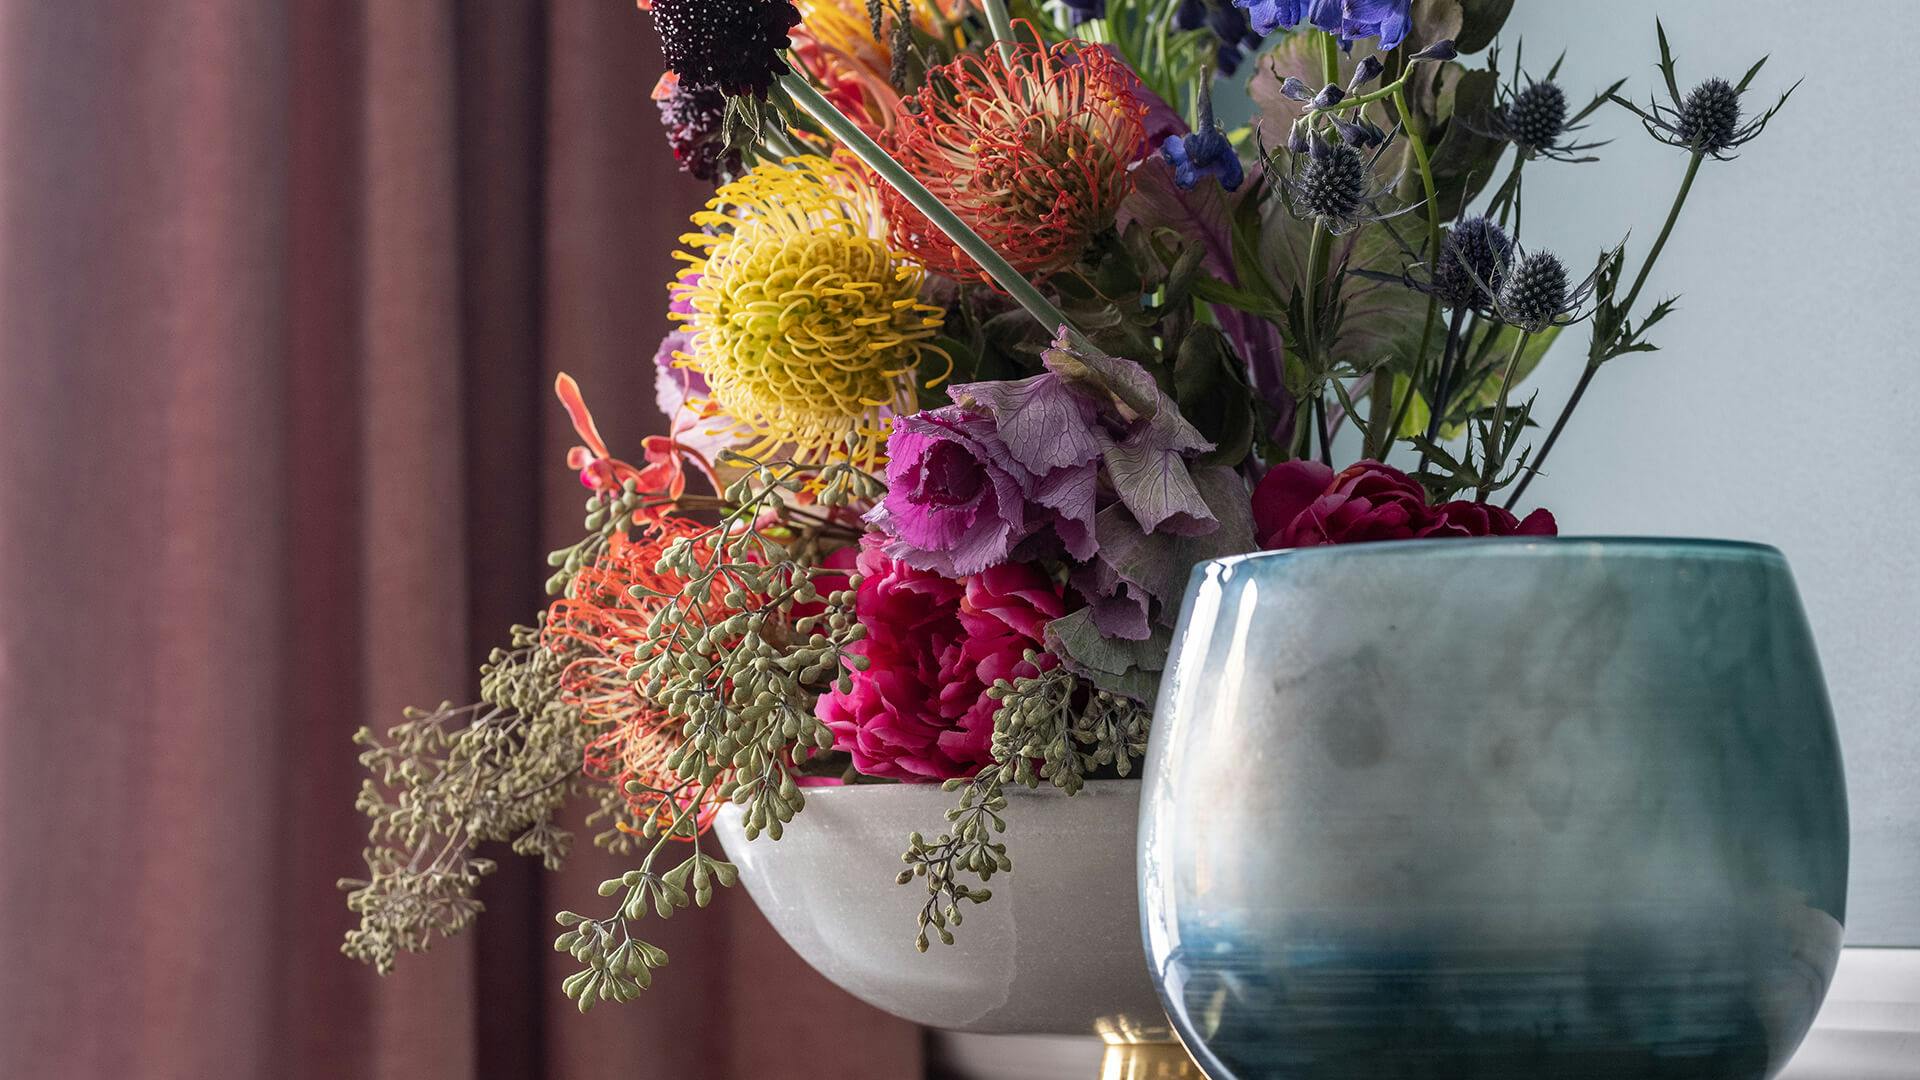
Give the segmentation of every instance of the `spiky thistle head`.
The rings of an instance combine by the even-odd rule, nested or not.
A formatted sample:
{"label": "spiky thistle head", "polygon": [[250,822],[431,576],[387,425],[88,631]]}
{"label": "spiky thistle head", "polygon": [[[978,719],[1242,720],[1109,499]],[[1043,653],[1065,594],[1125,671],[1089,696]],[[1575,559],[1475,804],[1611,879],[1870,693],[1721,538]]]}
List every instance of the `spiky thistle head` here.
{"label": "spiky thistle head", "polygon": [[1689,145],[1709,154],[1719,154],[1733,147],[1741,126],[1740,92],[1724,78],[1713,77],[1703,82],[1690,91],[1680,105],[1674,122],[1675,134]]}
{"label": "spiky thistle head", "polygon": [[790,0],[651,0],[651,7],[668,69],[695,83],[713,86],[727,94],[763,96],[776,79],[790,71],[781,54],[789,45],[788,30],[800,22],[800,13]]}
{"label": "spiky thistle head", "polygon": [[1374,185],[1373,169],[1386,145],[1387,135],[1379,133],[1379,143],[1371,155],[1363,152],[1363,144],[1375,142],[1374,134],[1353,124],[1336,125],[1345,139],[1337,142],[1297,125],[1289,140],[1290,167],[1284,176],[1269,158],[1269,174],[1279,176],[1290,212],[1297,218],[1316,221],[1337,236],[1369,222],[1385,220],[1411,210],[1416,203],[1385,213],[1377,205],[1386,188]]}
{"label": "spiky thistle head", "polygon": [[[1148,152],[1138,78],[1107,48],[1071,39],[1048,47],[1025,43],[961,56],[930,71],[917,94],[909,98],[888,140],[898,162],[1024,275],[1041,280],[1076,263],[1097,231],[1109,226],[1133,183],[1128,167]],[[931,269],[955,278],[985,278],[980,268],[890,185],[881,191],[895,241]]]}
{"label": "spiky thistle head", "polygon": [[1601,259],[1594,272],[1577,284],[1571,283],[1564,263],[1550,251],[1525,252],[1515,245],[1515,258],[1502,268],[1500,285],[1493,301],[1493,312],[1505,323],[1530,333],[1539,333],[1552,327],[1567,325],[1587,317],[1581,310],[1593,294],[1602,272],[1610,263],[1611,253]]}
{"label": "spiky thistle head", "polygon": [[1656,22],[1661,56],[1659,67],[1667,90],[1667,101],[1655,97],[1645,108],[1616,94],[1609,94],[1610,99],[1638,115],[1648,133],[1661,142],[1716,160],[1729,160],[1734,150],[1758,137],[1799,86],[1796,81],[1766,112],[1750,119],[1743,118],[1741,99],[1767,62],[1766,56],[1754,63],[1737,83],[1717,77],[1707,79],[1682,96],[1678,84],[1674,56],[1663,25]]}
{"label": "spiky thistle head", "polygon": [[692,222],[706,230],[681,237],[692,272],[669,286],[677,302],[671,315],[690,332],[689,350],[678,361],[704,376],[713,410],[736,420],[741,434],[757,440],[742,452],[757,458],[776,451],[806,465],[846,458],[864,469],[877,466],[893,414],[914,411],[919,369],[927,356],[943,356],[932,343],[942,324],[943,310],[919,301],[924,272],[908,255],[888,242],[873,183],[859,169],[819,157],[806,156],[759,165],[722,188]]}
{"label": "spiky thistle head", "polygon": [[1369,193],[1370,179],[1364,156],[1352,145],[1315,139],[1311,144],[1306,162],[1297,175],[1296,207],[1304,215],[1335,221],[1350,220],[1363,210]]}
{"label": "spiky thistle head", "polygon": [[1531,83],[1516,93],[1505,107],[1504,122],[1513,142],[1524,152],[1534,152],[1555,146],[1567,127],[1568,108],[1565,93],[1555,82],[1542,80]]}
{"label": "spiky thistle head", "polygon": [[1502,272],[1512,258],[1513,242],[1498,224],[1483,216],[1462,220],[1447,232],[1431,276],[1431,292],[1449,309],[1486,310],[1502,287]]}

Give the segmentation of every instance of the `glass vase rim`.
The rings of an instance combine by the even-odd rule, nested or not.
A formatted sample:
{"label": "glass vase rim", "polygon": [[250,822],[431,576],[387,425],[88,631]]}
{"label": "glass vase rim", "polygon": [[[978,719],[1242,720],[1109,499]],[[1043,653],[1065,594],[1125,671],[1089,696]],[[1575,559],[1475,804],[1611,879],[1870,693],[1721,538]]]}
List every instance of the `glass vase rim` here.
{"label": "glass vase rim", "polygon": [[1786,563],[1785,554],[1776,546],[1762,542],[1727,538],[1604,534],[1600,535],[1398,539],[1277,549],[1234,555],[1204,561],[1195,566],[1196,574],[1211,568],[1232,569],[1248,564],[1285,563],[1293,560],[1341,557],[1460,555],[1502,553],[1535,557],[1553,555],[1720,556]]}

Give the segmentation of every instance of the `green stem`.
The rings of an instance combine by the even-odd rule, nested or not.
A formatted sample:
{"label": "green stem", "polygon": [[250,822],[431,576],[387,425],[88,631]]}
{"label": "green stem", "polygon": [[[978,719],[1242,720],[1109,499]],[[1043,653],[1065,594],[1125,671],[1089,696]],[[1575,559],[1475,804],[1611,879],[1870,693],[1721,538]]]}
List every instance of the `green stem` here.
{"label": "green stem", "polygon": [[1540,467],[1557,442],[1571,414],[1580,401],[1598,369],[1598,365],[1588,364],[1567,402],[1563,407],[1540,451],[1505,504],[1506,509],[1510,509],[1517,504],[1534,477],[1539,473]]}
{"label": "green stem", "polygon": [[1512,168],[1501,186],[1490,200],[1488,208],[1489,213],[1496,213],[1499,226],[1504,229],[1507,224],[1509,213],[1513,207],[1520,182],[1525,160],[1517,151]]}
{"label": "green stem", "polygon": [[1312,229],[1309,251],[1307,284],[1308,294],[1302,317],[1303,323],[1301,338],[1302,352],[1311,359],[1317,371],[1321,366],[1316,331],[1317,316],[1324,279],[1327,275],[1330,261],[1330,234],[1322,222],[1316,218]]}
{"label": "green stem", "polygon": [[[1308,266],[1308,294],[1303,316],[1302,350],[1311,360],[1316,370],[1325,370],[1317,339],[1317,317],[1326,285],[1331,255],[1330,235],[1323,222],[1316,218],[1310,242]],[[1339,54],[1337,37],[1330,34],[1321,34],[1323,75],[1330,84],[1339,80]]]}
{"label": "green stem", "polygon": [[1672,232],[1705,156],[1697,150],[1691,157],[1688,168],[1667,215],[1662,229],[1641,268],[1624,302],[1613,308],[1619,321],[1603,329],[1595,325],[1596,340],[1587,365],[1573,392],[1564,405],[1539,453],[1534,459],[1505,505],[1510,508],[1517,503],[1542,467],[1602,363],[1600,351],[1612,343],[1598,340],[1603,333],[1611,335],[1619,334]]}
{"label": "green stem", "polygon": [[1015,40],[1008,12],[1004,0],[979,0],[986,16],[993,39],[997,42],[1003,59],[1010,61],[1014,53]]}
{"label": "green stem", "polygon": [[1704,155],[1697,151],[1691,157],[1688,168],[1667,216],[1662,229],[1648,255],[1625,301],[1616,309],[1624,315],[1630,313],[1655,263],[1660,256],[1675,226],[1679,215],[1704,159]]}
{"label": "green stem", "polygon": [[[1532,336],[1530,332],[1523,332],[1517,338],[1503,372],[1492,427],[1494,441],[1493,445],[1497,447],[1505,444],[1504,421],[1508,406],[1510,390],[1520,357],[1527,342]],[[1500,461],[1489,460],[1483,463],[1485,470],[1476,491],[1476,501],[1485,501],[1488,484],[1497,477],[1500,467],[1504,465],[1504,454]]]}
{"label": "green stem", "polygon": [[789,73],[780,82],[795,101],[845,147],[892,186],[986,272],[1004,290],[1051,334],[1064,330],[1076,348],[1091,349],[1085,337],[1051,301],[885,151],[799,75]]}
{"label": "green stem", "polygon": [[[1392,96],[1394,106],[1413,152],[1420,178],[1427,209],[1428,239],[1426,256],[1430,265],[1437,262],[1441,248],[1440,219],[1437,191],[1423,134],[1414,120],[1397,82]],[[1430,294],[1419,347],[1416,354],[1413,377],[1409,381],[1407,402],[1398,409],[1388,409],[1387,413],[1393,418],[1389,427],[1377,439],[1376,456],[1383,456],[1391,445],[1401,417],[1416,393],[1424,374],[1432,336],[1438,322],[1438,299]]]}
{"label": "green stem", "polygon": [[801,152],[780,127],[768,125],[760,134],[760,140],[766,150],[772,154],[774,160],[800,156]]}

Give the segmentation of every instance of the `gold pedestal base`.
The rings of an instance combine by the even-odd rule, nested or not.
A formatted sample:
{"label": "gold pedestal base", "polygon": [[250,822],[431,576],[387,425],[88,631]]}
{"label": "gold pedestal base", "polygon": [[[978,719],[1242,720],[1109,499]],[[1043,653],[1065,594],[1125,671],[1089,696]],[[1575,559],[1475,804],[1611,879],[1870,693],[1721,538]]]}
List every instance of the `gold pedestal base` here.
{"label": "gold pedestal base", "polygon": [[1103,1058],[1100,1080],[1206,1080],[1206,1076],[1178,1042],[1157,1042],[1130,1044],[1108,1044]]}

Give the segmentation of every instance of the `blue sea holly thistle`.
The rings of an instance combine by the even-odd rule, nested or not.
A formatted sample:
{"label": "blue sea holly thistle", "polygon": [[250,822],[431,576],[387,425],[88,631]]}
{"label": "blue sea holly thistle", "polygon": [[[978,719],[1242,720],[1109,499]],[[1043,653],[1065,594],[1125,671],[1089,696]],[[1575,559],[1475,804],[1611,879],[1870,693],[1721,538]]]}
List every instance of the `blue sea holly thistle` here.
{"label": "blue sea holly thistle", "polygon": [[1609,98],[1637,115],[1650,135],[1662,142],[1719,160],[1729,160],[1732,151],[1758,137],[1800,84],[1796,82],[1765,112],[1749,120],[1743,117],[1741,99],[1768,60],[1765,56],[1751,66],[1737,84],[1720,77],[1710,77],[1682,96],[1677,80],[1674,59],[1663,25],[1657,25],[1661,54],[1660,68],[1670,99],[1663,101],[1656,97],[1644,108],[1615,93]]}
{"label": "blue sea holly thistle", "polygon": [[1601,365],[1622,355],[1657,350],[1645,333],[1674,309],[1674,298],[1662,300],[1636,322],[1633,317],[1635,306],[1661,253],[1669,239],[1705,160],[1731,161],[1734,151],[1759,137],[1800,84],[1792,84],[1768,110],[1749,120],[1743,117],[1741,100],[1767,62],[1766,56],[1752,64],[1737,83],[1712,76],[1683,96],[1679,88],[1674,55],[1663,25],[1655,22],[1661,59],[1659,66],[1668,99],[1653,98],[1645,108],[1614,92],[1608,99],[1637,115],[1652,138],[1688,152],[1688,165],[1659,234],[1623,298],[1616,294],[1624,270],[1617,250],[1610,266],[1604,261],[1598,276],[1593,329],[1585,368],[1535,458],[1506,503],[1513,506],[1537,475]]}
{"label": "blue sea holly thistle", "polygon": [[1578,285],[1571,284],[1564,263],[1550,251],[1523,252],[1516,248],[1514,258],[1498,269],[1494,282],[1482,279],[1480,283],[1493,297],[1492,310],[1500,320],[1527,333],[1540,333],[1550,328],[1567,325],[1588,316],[1580,310],[1593,294],[1606,260]]}
{"label": "blue sea holly thistle", "polygon": [[1503,271],[1513,254],[1513,242],[1498,224],[1482,215],[1460,221],[1445,233],[1439,258],[1434,265],[1426,288],[1449,310],[1488,311],[1502,284]]}
{"label": "blue sea holly thistle", "polygon": [[1512,80],[1501,89],[1500,98],[1490,118],[1490,133],[1512,144],[1518,161],[1542,158],[1571,163],[1587,163],[1598,159],[1585,153],[1607,144],[1608,140],[1581,142],[1571,136],[1585,129],[1585,121],[1625,84],[1620,79],[1570,116],[1566,92],[1557,80],[1564,60],[1564,53],[1540,80],[1522,70],[1516,70]]}

